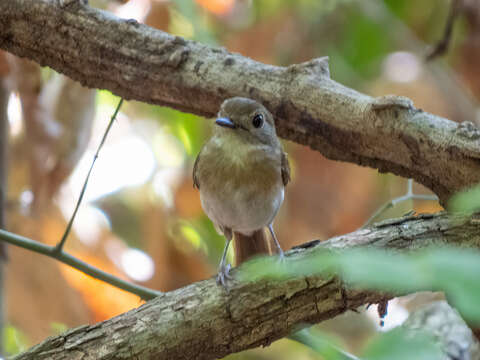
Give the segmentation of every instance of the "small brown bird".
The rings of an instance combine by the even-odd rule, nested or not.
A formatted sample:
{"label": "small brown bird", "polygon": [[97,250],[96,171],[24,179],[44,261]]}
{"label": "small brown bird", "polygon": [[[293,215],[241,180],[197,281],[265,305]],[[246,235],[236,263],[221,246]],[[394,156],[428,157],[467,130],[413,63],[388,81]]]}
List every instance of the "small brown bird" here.
{"label": "small brown bird", "polygon": [[226,281],[229,277],[230,264],[226,265],[226,256],[230,240],[234,239],[236,266],[256,254],[270,253],[270,248],[264,229],[268,227],[281,259],[284,255],[273,229],[273,221],[284,199],[284,188],[290,180],[290,171],[287,157],[276,134],[273,116],[262,104],[248,98],[234,97],[224,101],[219,111],[213,135],[200,151],[193,168],[193,183],[200,191],[202,207],[219,232],[224,234],[226,242],[219,268],[217,282],[225,286]]}

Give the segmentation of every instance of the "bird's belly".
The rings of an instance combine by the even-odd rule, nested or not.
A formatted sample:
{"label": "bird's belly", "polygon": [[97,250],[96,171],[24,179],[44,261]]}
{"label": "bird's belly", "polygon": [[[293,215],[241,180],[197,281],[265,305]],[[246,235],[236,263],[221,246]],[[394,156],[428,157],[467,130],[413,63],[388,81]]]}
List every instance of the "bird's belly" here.
{"label": "bird's belly", "polygon": [[240,187],[228,181],[215,189],[202,188],[200,194],[202,206],[207,215],[213,222],[221,227],[228,227],[235,231],[248,235],[254,231],[269,225],[273,220],[283,201],[284,193],[283,185],[279,182],[266,191],[265,188],[256,188],[254,183],[246,184]]}

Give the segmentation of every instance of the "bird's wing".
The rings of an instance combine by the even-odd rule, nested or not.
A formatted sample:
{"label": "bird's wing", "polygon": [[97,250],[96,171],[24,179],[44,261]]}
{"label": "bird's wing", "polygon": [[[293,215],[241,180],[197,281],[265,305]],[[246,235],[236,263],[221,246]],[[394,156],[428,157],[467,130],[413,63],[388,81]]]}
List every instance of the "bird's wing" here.
{"label": "bird's wing", "polygon": [[202,148],[196,158],[194,163],[193,170],[193,184],[194,188],[200,189],[200,186],[197,175],[198,166],[201,155],[203,148]]}
{"label": "bird's wing", "polygon": [[290,173],[290,167],[287,155],[285,152],[282,152],[281,159],[281,172],[282,180],[285,187],[289,182],[291,180]]}

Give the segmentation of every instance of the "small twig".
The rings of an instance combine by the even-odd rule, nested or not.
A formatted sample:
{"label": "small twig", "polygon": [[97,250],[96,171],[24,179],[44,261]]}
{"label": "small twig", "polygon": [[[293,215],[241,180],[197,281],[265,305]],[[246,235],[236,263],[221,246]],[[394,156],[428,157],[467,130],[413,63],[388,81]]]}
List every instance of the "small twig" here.
{"label": "small twig", "polygon": [[426,61],[430,61],[437,57],[443,55],[447,52],[451,42],[451,38],[453,27],[454,22],[457,16],[459,15],[460,11],[461,0],[451,0],[451,5],[443,35],[441,39],[437,43],[429,52],[426,57]]}
{"label": "small twig", "polygon": [[400,203],[411,200],[421,200],[434,201],[438,201],[438,197],[436,195],[432,195],[414,194],[413,191],[413,179],[408,179],[407,185],[407,189],[406,194],[399,197],[393,199],[389,201],[376,210],[373,215],[369,218],[361,228],[365,228],[372,224],[379,216],[389,209],[392,208]]}
{"label": "small twig", "polygon": [[320,354],[327,352],[334,352],[336,356],[335,358],[341,360],[360,360],[359,358],[345,351],[333,344],[324,339],[317,336],[313,333],[310,328],[306,328],[288,336],[288,338],[292,340],[300,343],[312,349]]}
{"label": "small twig", "polygon": [[64,233],[59,243],[55,246],[54,251],[61,254],[64,245],[69,234],[75,218],[80,206],[82,200],[86,191],[87,185],[92,171],[95,163],[99,155],[99,153],[104,144],[110,130],[118,113],[123,102],[123,98],[121,98],[116,108],[114,113],[111,118],[109,123],[103,136],[95,154],[91,165],[86,177],[79,197],[72,215]]}
{"label": "small twig", "polygon": [[53,246],[49,246],[33,240],[8,232],[4,230],[0,230],[0,240],[19,247],[41,254],[48,256],[68,265],[92,277],[103,281],[118,288],[137,295],[145,300],[150,300],[162,294],[162,292],[151,289],[128,282],[88,264],[69,254],[63,251],[59,251]]}
{"label": "small twig", "polygon": [[[8,116],[7,112],[9,92],[4,79],[0,79],[0,229],[5,228],[5,221],[7,209],[7,203],[6,198],[8,182],[7,183],[8,171],[7,151],[8,137]],[[7,251],[6,244],[0,244],[0,340],[5,338],[5,283],[5,275],[7,255]],[[0,357],[5,356],[5,345],[4,341],[0,341]]]}

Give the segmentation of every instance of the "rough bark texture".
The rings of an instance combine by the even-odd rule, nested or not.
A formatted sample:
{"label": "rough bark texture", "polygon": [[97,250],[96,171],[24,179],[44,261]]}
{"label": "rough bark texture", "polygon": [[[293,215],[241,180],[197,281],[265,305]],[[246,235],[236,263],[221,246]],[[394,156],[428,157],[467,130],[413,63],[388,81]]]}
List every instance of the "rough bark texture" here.
{"label": "rough bark texture", "polygon": [[412,178],[433,190],[444,204],[453,192],[480,182],[480,132],[470,121],[459,124],[416,109],[408,99],[392,96],[373,98],[345,87],[330,79],[327,59],[323,58],[287,67],[280,67],[263,64],[221,48],[215,48],[179,38],[137,23],[133,20],[121,20],[107,13],[89,7],[76,0],[1,0],[0,5],[0,47],[19,56],[27,57],[67,75],[87,86],[107,89],[125,98],[163,105],[206,116],[213,116],[224,99],[233,96],[247,96],[258,100],[265,104],[276,117],[278,133],[282,137],[311,147],[331,159],[347,161]]}
{"label": "rough bark texture", "polygon": [[[50,338],[15,358],[16,360],[115,359],[207,359],[220,358],[228,354],[268,344],[285,336],[303,324],[313,324],[368,303],[375,303],[385,300],[385,294],[346,288],[338,280],[311,276],[279,281],[260,281],[248,283],[234,282],[229,292],[218,286],[212,278],[165,294],[138,308],[104,322],[71,330],[59,336]],[[357,246],[371,246],[409,250],[416,250],[434,245],[444,244],[480,247],[480,221],[476,218],[468,218],[441,213],[436,215],[411,216],[379,223],[371,228],[361,230],[320,243],[315,241],[293,249],[287,253],[287,260],[294,258],[298,259],[326,247],[339,249]]]}
{"label": "rough bark texture", "polygon": [[471,330],[460,316],[456,310],[449,306],[448,302],[442,301],[438,301],[424,306],[412,313],[402,326],[408,330],[419,331],[425,332],[432,335],[446,355],[439,360],[480,360],[480,344],[473,334]]}

